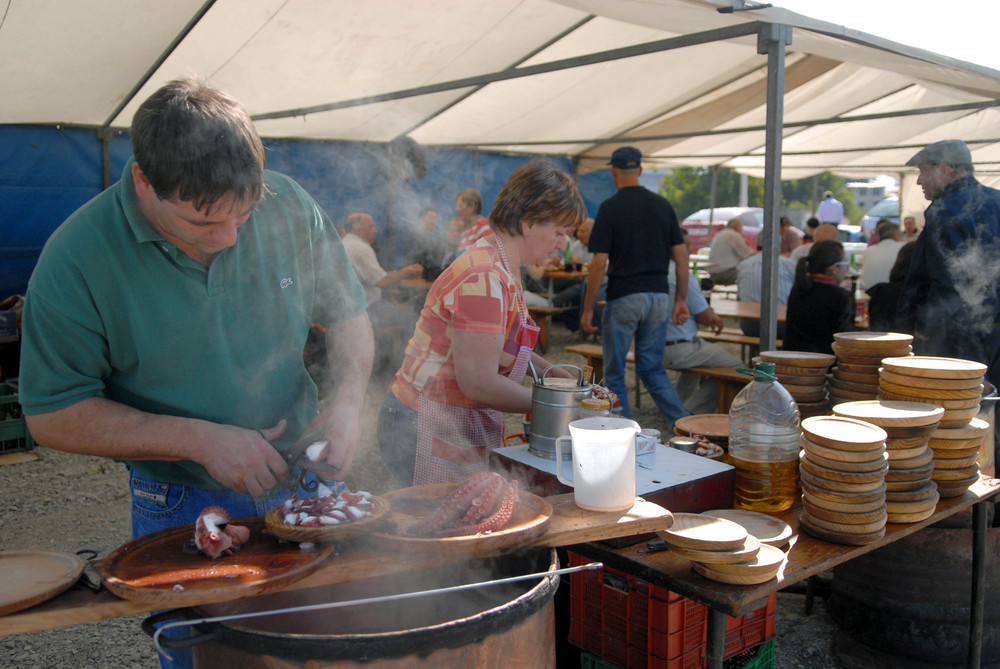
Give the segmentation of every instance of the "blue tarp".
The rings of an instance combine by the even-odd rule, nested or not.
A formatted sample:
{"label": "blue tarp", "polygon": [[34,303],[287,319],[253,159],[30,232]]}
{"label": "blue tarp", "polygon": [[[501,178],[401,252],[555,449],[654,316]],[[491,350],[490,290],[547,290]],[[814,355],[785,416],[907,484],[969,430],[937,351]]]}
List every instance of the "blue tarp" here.
{"label": "blue tarp", "polygon": [[[340,222],[352,209],[371,213],[379,228],[378,243],[383,249],[392,248],[390,264],[398,266],[419,210],[428,205],[437,209],[441,231],[454,213],[455,193],[467,188],[476,188],[482,195],[486,214],[508,175],[532,156],[449,149],[421,148],[426,161],[426,174],[421,180],[400,158],[390,162],[385,144],[266,139],[268,167],[294,177],[321,204],[334,222]],[[101,145],[95,129],[45,126],[0,125],[0,299],[13,294],[24,294],[31,271],[46,240],[59,224],[102,190]],[[579,184],[592,217],[601,202],[615,192],[607,171],[581,176]],[[116,181],[132,151],[126,133],[115,133],[110,142],[110,175]],[[569,159],[555,158],[555,162],[568,171],[573,170]],[[394,235],[388,238],[390,216]]]}

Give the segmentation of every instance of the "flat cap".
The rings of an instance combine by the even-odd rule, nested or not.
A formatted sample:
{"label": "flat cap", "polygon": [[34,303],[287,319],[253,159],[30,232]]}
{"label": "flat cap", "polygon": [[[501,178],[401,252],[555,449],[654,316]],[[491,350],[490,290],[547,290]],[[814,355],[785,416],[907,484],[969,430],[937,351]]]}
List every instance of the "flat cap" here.
{"label": "flat cap", "polygon": [[613,152],[610,160],[607,164],[611,165],[618,168],[634,168],[640,166],[641,162],[642,154],[636,147],[625,146],[617,149]]}
{"label": "flat cap", "polygon": [[970,150],[962,140],[943,140],[931,144],[921,150],[906,162],[906,166],[918,166],[923,163],[958,165],[971,164],[972,162]]}

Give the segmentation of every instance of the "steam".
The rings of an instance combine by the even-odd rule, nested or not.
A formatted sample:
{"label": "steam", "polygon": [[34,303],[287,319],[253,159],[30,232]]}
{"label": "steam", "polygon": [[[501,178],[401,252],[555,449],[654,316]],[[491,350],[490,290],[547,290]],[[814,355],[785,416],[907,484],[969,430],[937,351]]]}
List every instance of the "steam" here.
{"label": "steam", "polygon": [[[986,335],[992,328],[996,306],[997,281],[1000,276],[1000,256],[997,243],[982,243],[972,238],[964,250],[950,253],[942,249],[942,255],[945,265],[943,269],[952,280],[952,285],[959,297],[966,312],[961,319],[978,335]],[[954,308],[959,305],[953,305],[950,310],[954,313]]]}

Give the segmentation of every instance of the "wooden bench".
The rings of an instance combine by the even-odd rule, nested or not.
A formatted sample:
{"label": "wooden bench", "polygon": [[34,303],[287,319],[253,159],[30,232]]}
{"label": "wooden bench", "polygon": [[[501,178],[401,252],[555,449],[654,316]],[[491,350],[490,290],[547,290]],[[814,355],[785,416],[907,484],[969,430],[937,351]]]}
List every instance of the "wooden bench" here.
{"label": "wooden bench", "polygon": [[[584,357],[585,361],[584,365],[593,368],[593,373],[592,377],[595,383],[601,382],[604,378],[603,361],[603,350],[601,344],[583,343],[573,344],[566,347],[566,352],[580,355]],[[641,390],[637,373],[635,379],[634,391],[635,397],[634,403],[636,408],[639,409]],[[627,355],[626,360],[626,364],[634,364],[634,354],[630,351]]]}
{"label": "wooden bench", "polygon": [[546,352],[552,315],[565,311],[564,307],[544,306],[528,306],[528,312],[531,317],[539,327],[539,334],[536,349],[543,354]]}
{"label": "wooden bench", "polygon": [[[698,335],[703,340],[715,343],[726,343],[739,344],[741,348],[741,358],[745,361],[758,354],[760,346],[760,338],[756,336],[745,335],[741,331],[728,328],[724,328],[718,335],[710,330],[699,330]],[[776,347],[780,349],[782,345],[782,340],[776,340]]]}

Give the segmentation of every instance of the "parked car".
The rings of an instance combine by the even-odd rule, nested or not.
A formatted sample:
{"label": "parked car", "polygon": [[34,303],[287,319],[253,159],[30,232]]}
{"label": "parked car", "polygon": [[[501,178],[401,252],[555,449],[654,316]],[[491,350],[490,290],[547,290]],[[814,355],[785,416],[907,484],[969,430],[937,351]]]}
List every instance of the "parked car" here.
{"label": "parked car", "polygon": [[710,246],[709,231],[709,216],[711,211],[712,219],[711,223],[712,237],[724,228],[729,220],[739,216],[743,221],[743,236],[751,247],[756,249],[756,239],[763,225],[763,210],[759,208],[735,207],[718,207],[713,210],[707,209],[700,210],[690,215],[681,222],[681,227],[689,233],[692,243],[691,248],[697,251]]}
{"label": "parked car", "polygon": [[899,203],[897,197],[891,197],[882,200],[869,209],[862,218],[860,226],[861,228],[861,241],[867,242],[874,233],[876,229],[877,223],[880,219],[884,218],[894,223],[899,224]]}

